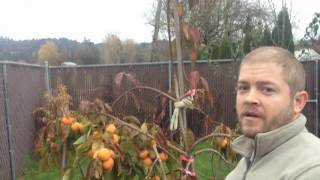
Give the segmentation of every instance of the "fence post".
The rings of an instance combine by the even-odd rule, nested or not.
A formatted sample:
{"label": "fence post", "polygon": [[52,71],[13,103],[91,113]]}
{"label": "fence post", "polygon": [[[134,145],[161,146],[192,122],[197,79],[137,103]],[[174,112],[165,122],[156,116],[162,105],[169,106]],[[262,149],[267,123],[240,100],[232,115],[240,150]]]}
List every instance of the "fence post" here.
{"label": "fence post", "polygon": [[50,95],[51,93],[50,78],[49,69],[48,61],[45,61],[45,80],[46,90],[47,90]]}
{"label": "fence post", "polygon": [[[172,81],[171,83],[172,77],[172,61],[171,59],[168,63],[168,78],[169,90],[172,91]],[[172,113],[172,102],[173,101],[169,100],[169,119],[171,119]]]}
{"label": "fence post", "polygon": [[318,89],[318,72],[319,74],[318,69],[318,59],[316,59],[315,62],[316,63],[315,68],[315,92],[316,98],[315,96],[316,102],[316,128],[317,128],[316,132],[316,136],[319,137],[319,129],[320,131],[319,122],[319,115],[318,102],[319,98],[318,94],[319,96],[318,92],[319,94]]}
{"label": "fence post", "polygon": [[8,88],[7,65],[5,64],[3,64],[3,90],[5,99],[4,100],[5,115],[5,119],[7,131],[7,137],[9,149],[10,168],[11,170],[11,178],[12,180],[16,180],[16,173],[15,156],[15,152],[13,144],[12,130],[12,126],[10,118],[10,113],[9,102],[10,100],[8,94]]}

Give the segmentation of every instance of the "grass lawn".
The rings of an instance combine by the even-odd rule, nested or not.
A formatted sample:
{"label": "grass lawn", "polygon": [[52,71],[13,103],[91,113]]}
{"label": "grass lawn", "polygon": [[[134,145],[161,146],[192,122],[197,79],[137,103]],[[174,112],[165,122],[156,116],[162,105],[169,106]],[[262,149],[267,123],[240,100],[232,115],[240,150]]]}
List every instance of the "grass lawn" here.
{"label": "grass lawn", "polygon": [[48,179],[52,180],[59,179],[59,173],[58,169],[50,169],[43,171],[39,171],[39,164],[37,161],[29,159],[29,160],[26,161],[23,172],[23,177],[22,177],[18,179],[29,180],[43,180]]}
{"label": "grass lawn", "polygon": [[[18,180],[58,180],[62,179],[60,177],[59,170],[56,168],[51,168],[44,171],[40,171],[39,164],[39,162],[35,160],[29,159],[28,159],[25,164],[23,172],[23,176]],[[78,168],[74,174],[73,172],[73,178],[71,179],[77,180],[81,180],[82,178],[81,174],[79,169]]]}

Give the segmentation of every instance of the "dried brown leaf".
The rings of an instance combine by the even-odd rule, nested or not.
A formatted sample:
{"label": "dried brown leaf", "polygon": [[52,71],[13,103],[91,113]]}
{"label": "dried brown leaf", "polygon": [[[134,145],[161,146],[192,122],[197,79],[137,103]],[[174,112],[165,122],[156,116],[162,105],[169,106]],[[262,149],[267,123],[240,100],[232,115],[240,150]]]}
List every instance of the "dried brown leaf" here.
{"label": "dried brown leaf", "polygon": [[98,112],[102,113],[106,113],[105,104],[101,99],[96,98],[94,101],[94,103],[98,110]]}
{"label": "dried brown leaf", "polygon": [[94,113],[98,111],[97,107],[94,105],[95,104],[87,100],[82,100],[80,103],[79,108],[81,113],[84,114],[89,114]]}

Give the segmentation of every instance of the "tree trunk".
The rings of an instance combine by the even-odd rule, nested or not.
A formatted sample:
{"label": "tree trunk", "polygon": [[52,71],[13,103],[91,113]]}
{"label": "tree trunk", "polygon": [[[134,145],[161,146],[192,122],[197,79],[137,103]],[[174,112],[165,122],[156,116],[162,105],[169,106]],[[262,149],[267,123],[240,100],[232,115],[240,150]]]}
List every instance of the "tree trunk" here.
{"label": "tree trunk", "polygon": [[[177,69],[178,75],[177,73],[178,79],[178,90],[177,99],[179,102],[180,98],[179,97],[183,95],[184,95],[184,90],[183,71],[182,51],[181,43],[180,18],[180,16],[179,18],[177,7],[178,7],[177,2],[179,0],[173,0],[174,16],[175,24],[174,22],[175,27],[176,39],[176,43],[177,63]],[[183,141],[184,141],[185,149],[188,151],[187,147],[188,148],[189,147],[187,143],[186,132],[187,125],[186,118],[186,110],[184,109],[183,108],[180,112],[179,119],[179,123],[180,129],[182,133]]]}
{"label": "tree trunk", "polygon": [[160,26],[160,18],[162,6],[162,0],[158,0],[158,2],[155,18],[155,27],[152,43],[151,57],[151,61],[154,61],[155,59],[155,54],[156,44],[158,37]]}
{"label": "tree trunk", "polygon": [[167,24],[168,40],[169,42],[170,62],[172,65],[173,55],[172,48],[171,39],[171,35],[170,20],[170,0],[167,0],[167,13],[166,11],[167,19]]}

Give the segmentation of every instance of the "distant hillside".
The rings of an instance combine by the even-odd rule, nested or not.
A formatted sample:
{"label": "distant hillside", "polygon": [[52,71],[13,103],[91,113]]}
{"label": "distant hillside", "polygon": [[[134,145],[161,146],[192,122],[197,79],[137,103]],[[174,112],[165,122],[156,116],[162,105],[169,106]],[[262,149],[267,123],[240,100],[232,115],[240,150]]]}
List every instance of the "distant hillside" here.
{"label": "distant hillside", "polygon": [[[78,64],[121,63],[144,62],[150,62],[151,43],[142,43],[138,44],[134,42],[120,42],[120,51],[112,52],[114,44],[110,43],[105,44],[103,43],[95,44],[87,40],[80,42],[65,38],[53,39],[49,38],[45,39],[37,39],[17,41],[4,37],[0,37],[0,61],[14,61],[30,63],[34,64],[37,63],[38,55],[38,50],[49,41],[53,42],[58,48],[59,60],[58,64],[67,61],[74,62]],[[170,57],[168,41],[164,40],[159,40],[157,43],[153,61],[167,61]],[[116,61],[117,57],[121,57]]]}
{"label": "distant hillside", "polygon": [[13,61],[21,61],[29,63],[36,63],[37,56],[37,52],[40,47],[48,41],[52,41],[56,43],[60,49],[67,49],[69,54],[72,56],[73,53],[73,56],[76,49],[81,43],[71,40],[65,38],[55,39],[36,39],[30,40],[16,41],[8,38],[0,37],[0,61],[6,60]]}

